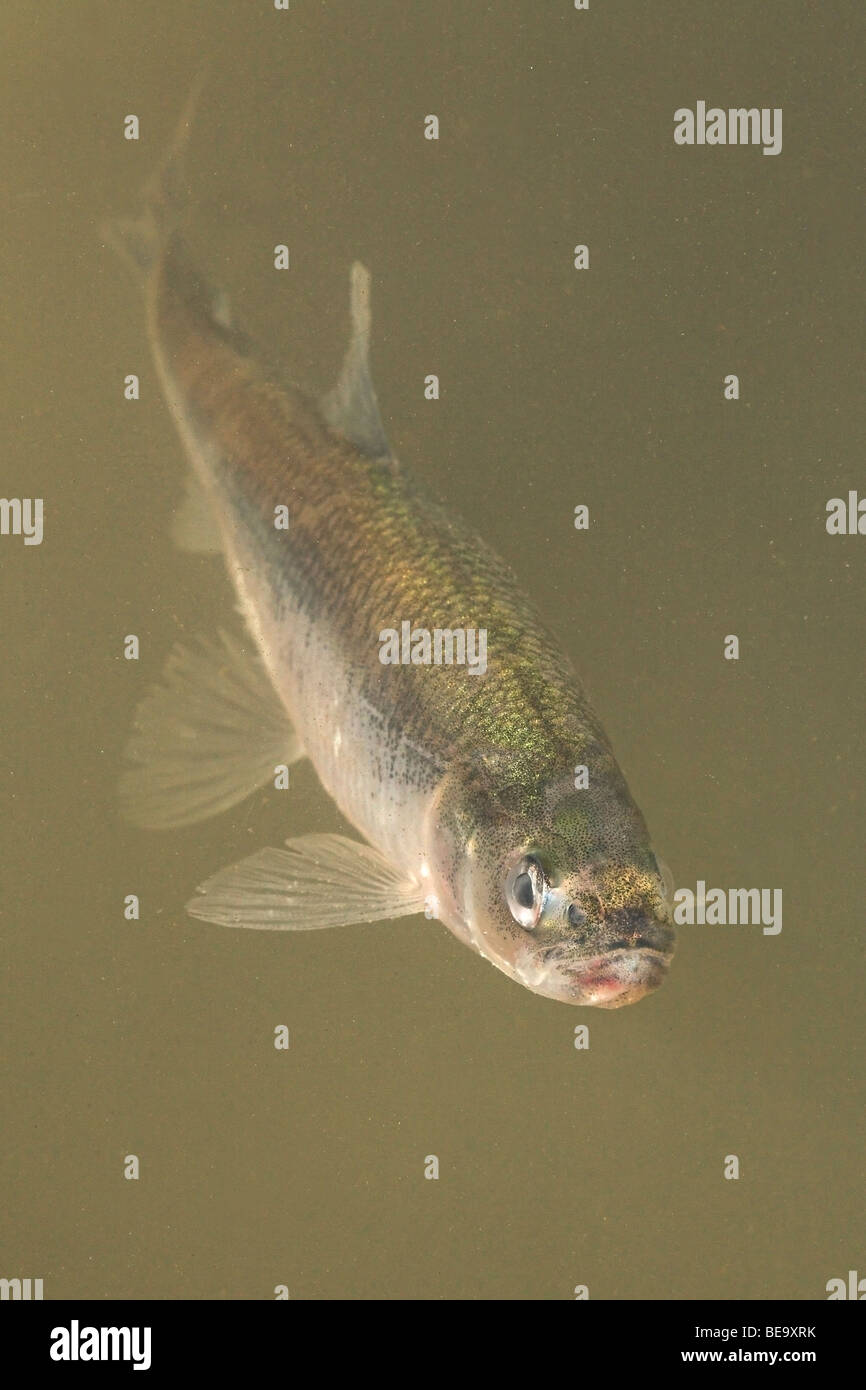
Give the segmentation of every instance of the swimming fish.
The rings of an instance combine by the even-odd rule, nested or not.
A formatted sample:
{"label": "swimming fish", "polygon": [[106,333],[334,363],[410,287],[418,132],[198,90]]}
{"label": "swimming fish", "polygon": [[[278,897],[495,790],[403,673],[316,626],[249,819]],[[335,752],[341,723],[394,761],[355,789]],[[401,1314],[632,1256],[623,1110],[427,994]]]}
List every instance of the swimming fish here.
{"label": "swimming fish", "polygon": [[[144,288],[148,334],[161,386],[191,465],[186,499],[175,518],[175,540],[186,549],[223,554],[247,628],[244,638],[224,633],[171,653],[163,679],[140,704],[120,791],[127,816],[141,825],[168,830],[227,810],[304,756],[362,841],[335,834],[306,834],[250,856],[208,878],[186,909],[197,919],[230,926],[294,931],[392,919],[425,912],[513,980],[556,1001],[613,1008],[636,1001],[662,983],[674,949],[670,893],[643,820],[574,670],[504,562],[423,487],[391,453],[370,372],[370,274],[356,262],[350,276],[351,338],[337,385],[316,400],[259,360],[251,342],[233,324],[226,296],[211,289],[186,249],[183,159],[192,106],[184,114],[167,160],[146,189],[142,216],[108,226],[105,237],[135,265]],[[486,641],[485,661],[460,661],[464,635]],[[410,638],[399,659],[385,659],[387,633]]]}

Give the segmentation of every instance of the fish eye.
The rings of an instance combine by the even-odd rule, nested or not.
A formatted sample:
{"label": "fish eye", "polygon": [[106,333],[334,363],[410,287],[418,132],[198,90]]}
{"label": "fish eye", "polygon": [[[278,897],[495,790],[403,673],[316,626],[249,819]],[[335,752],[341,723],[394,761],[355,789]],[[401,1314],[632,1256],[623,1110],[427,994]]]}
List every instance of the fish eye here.
{"label": "fish eye", "polygon": [[525,856],[515,867],[510,876],[506,891],[508,906],[515,921],[527,930],[534,929],[542,913],[547,890],[547,883],[544,872],[538,860],[530,856]]}

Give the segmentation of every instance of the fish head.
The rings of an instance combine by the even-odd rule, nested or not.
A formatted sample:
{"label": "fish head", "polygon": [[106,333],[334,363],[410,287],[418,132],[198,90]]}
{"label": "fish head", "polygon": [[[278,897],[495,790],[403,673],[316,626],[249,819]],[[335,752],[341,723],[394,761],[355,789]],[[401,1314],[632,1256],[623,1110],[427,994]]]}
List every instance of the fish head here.
{"label": "fish head", "polygon": [[670,885],[664,867],[652,851],[644,823],[622,784],[593,795],[560,785],[525,800],[524,810],[495,813],[476,827],[466,847],[461,887],[463,917],[474,947],[501,970],[536,993],[565,1002],[613,1009],[637,1001],[664,982],[673,953],[674,941]]}

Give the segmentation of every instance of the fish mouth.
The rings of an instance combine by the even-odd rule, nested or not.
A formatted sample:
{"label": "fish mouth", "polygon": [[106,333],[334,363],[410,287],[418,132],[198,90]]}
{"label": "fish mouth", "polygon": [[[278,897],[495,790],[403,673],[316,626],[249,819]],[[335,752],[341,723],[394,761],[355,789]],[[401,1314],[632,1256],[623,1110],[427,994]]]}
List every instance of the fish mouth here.
{"label": "fish mouth", "polygon": [[541,979],[535,987],[538,991],[565,1002],[608,1009],[618,1008],[636,1002],[660,986],[667,975],[673,951],[634,943],[588,959],[574,960],[553,952],[544,966]]}

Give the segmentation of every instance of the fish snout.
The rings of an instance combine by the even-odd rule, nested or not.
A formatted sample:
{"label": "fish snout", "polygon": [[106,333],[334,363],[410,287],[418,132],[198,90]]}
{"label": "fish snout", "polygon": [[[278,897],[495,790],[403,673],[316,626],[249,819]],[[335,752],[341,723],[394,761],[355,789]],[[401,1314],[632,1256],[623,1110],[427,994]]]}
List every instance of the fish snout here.
{"label": "fish snout", "polygon": [[575,995],[573,1002],[598,1007],[612,1009],[636,1002],[659,987],[668,973],[670,958],[647,948],[640,948],[619,952],[587,963],[567,974],[571,977],[567,981]]}
{"label": "fish snout", "polygon": [[673,925],[667,917],[661,918],[649,915],[642,907],[627,907],[606,913],[600,922],[587,921],[580,902],[572,902],[567,909],[566,918],[569,928],[569,945],[582,953],[605,954],[626,950],[650,950],[668,958],[674,953],[675,936]]}
{"label": "fish snout", "polygon": [[535,987],[541,993],[558,1000],[579,1005],[612,1009],[636,1002],[659,987],[668,973],[670,956],[647,947],[619,948],[612,952],[587,959],[575,960],[560,957],[551,959],[543,973],[543,978]]}
{"label": "fish snout", "polygon": [[612,913],[606,921],[606,949],[610,951],[647,949],[669,958],[674,953],[675,933],[671,922],[650,917],[642,910],[629,908]]}
{"label": "fish snout", "polygon": [[578,921],[576,928],[570,908],[567,917],[572,928],[566,941],[561,941],[545,954],[540,992],[562,1001],[604,1008],[617,1008],[637,1001],[657,988],[665,979],[674,950],[675,933],[670,922],[655,919],[638,907],[615,910],[590,929]]}

